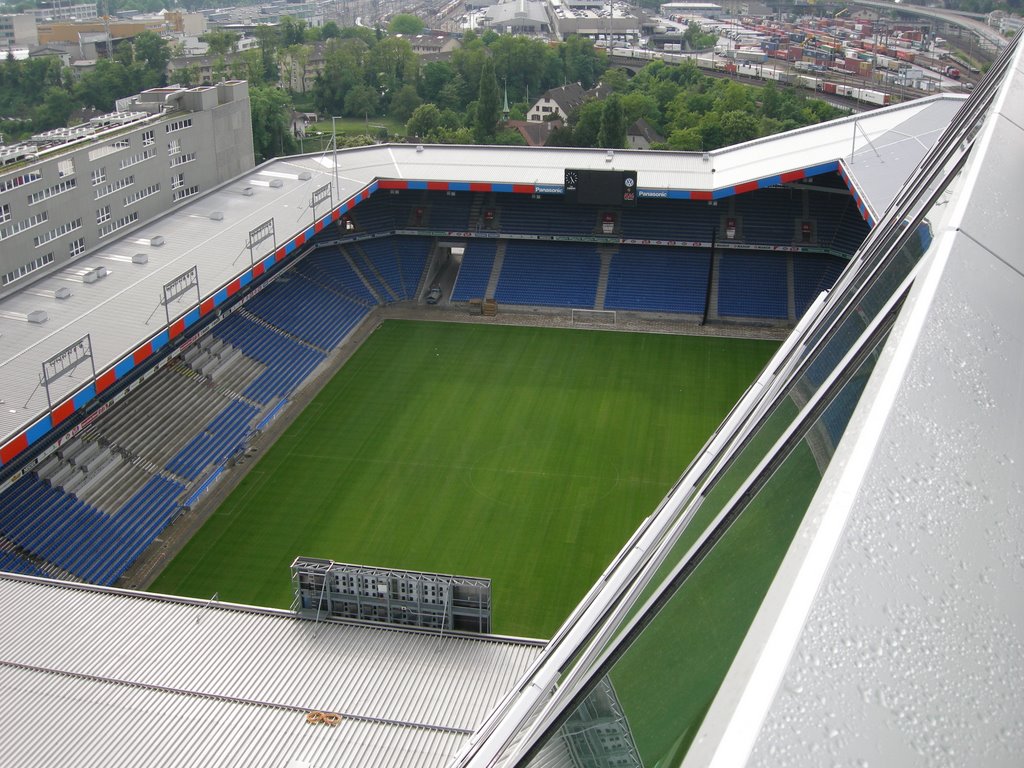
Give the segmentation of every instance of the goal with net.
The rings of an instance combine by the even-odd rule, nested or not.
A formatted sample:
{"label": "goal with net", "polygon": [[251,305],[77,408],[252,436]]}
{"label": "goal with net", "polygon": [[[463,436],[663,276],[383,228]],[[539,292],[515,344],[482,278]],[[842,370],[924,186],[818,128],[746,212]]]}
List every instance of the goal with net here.
{"label": "goal with net", "polygon": [[572,324],[583,326],[616,326],[616,311],[610,310],[578,309],[575,308],[571,310],[572,314]]}

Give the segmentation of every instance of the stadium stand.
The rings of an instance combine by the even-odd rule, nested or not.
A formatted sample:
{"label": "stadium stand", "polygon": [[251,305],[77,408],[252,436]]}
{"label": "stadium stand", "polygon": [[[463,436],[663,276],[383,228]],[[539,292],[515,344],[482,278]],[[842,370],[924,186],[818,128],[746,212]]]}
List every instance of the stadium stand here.
{"label": "stadium stand", "polygon": [[499,228],[504,233],[524,234],[573,235],[582,235],[595,234],[598,224],[598,218],[602,209],[596,206],[570,206],[559,198],[538,200],[524,195],[504,194],[497,196],[499,210],[498,219]]}
{"label": "stadium stand", "polygon": [[741,251],[722,253],[719,260],[718,289],[718,312],[720,316],[768,319],[786,319],[788,315],[787,259],[789,255],[769,252]]}
{"label": "stadium stand", "polygon": [[625,208],[621,210],[619,224],[622,236],[628,238],[692,241],[702,241],[709,240],[713,229],[719,226],[720,212],[718,207],[710,206],[704,201],[686,201],[655,199],[645,199],[634,208]]}
{"label": "stadium stand", "polygon": [[500,302],[509,304],[593,308],[600,269],[600,260],[594,247],[582,244],[523,241],[508,241],[495,297]]}
{"label": "stadium stand", "polygon": [[470,299],[483,297],[488,284],[496,253],[497,241],[492,239],[474,239],[467,244],[452,293],[451,300],[455,302],[469,301]]}
{"label": "stadium stand", "polygon": [[621,246],[611,260],[604,307],[613,309],[703,314],[707,289],[709,254],[679,249],[641,246]]}
{"label": "stadium stand", "polygon": [[801,217],[803,196],[801,190],[783,189],[765,189],[733,197],[736,215],[742,223],[742,238],[745,242],[760,245],[791,245],[795,242],[796,220]]}
{"label": "stadium stand", "polygon": [[831,288],[848,262],[837,257],[808,254],[796,254],[793,258],[793,282],[794,304],[797,319],[803,316],[809,306],[822,291]]}

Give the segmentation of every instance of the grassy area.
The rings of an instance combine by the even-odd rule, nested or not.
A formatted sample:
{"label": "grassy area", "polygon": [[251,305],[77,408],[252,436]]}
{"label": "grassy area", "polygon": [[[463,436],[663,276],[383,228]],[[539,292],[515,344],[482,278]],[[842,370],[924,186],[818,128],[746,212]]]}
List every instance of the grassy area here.
{"label": "grassy area", "polygon": [[499,326],[389,321],[378,329],[270,450],[152,587],[156,591],[207,597],[217,591],[223,600],[287,607],[291,600],[288,565],[299,554],[357,563],[486,577],[493,579],[494,632],[549,637],[638,524],[653,508],[776,347],[775,342]]}

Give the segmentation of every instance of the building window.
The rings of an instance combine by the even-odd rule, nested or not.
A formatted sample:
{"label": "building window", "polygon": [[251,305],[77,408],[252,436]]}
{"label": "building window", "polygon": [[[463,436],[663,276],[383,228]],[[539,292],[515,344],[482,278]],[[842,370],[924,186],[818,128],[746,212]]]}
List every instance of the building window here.
{"label": "building window", "polygon": [[167,134],[188,128],[192,126],[192,118],[187,118],[171,122],[165,125],[165,130]]}
{"label": "building window", "polygon": [[29,263],[7,273],[2,276],[2,284],[5,286],[44,266],[53,262],[53,253],[51,252],[35,258]]}
{"label": "building window", "polygon": [[144,131],[142,135],[142,143],[144,147],[150,146],[155,143],[154,130],[150,129],[151,130]]}
{"label": "building window", "polygon": [[79,238],[69,243],[69,256],[73,258],[85,252],[85,242],[84,238]]}
{"label": "building window", "polygon": [[140,214],[136,211],[129,214],[103,226],[99,230],[99,237],[103,238],[137,221]]}
{"label": "building window", "polygon": [[41,172],[37,171],[33,171],[24,174],[0,180],[0,193],[40,180],[42,176]]}
{"label": "building window", "polygon": [[171,183],[171,189],[176,190],[184,186],[185,181],[183,172],[172,176]]}
{"label": "building window", "polygon": [[100,168],[93,169],[90,174],[91,182],[92,186],[96,186],[106,181],[106,171],[105,167],[98,167]]}
{"label": "building window", "polygon": [[168,165],[172,168],[194,161],[196,157],[196,152],[190,152],[188,153],[182,154],[172,158]]}
{"label": "building window", "polygon": [[68,179],[53,186],[32,194],[28,198],[28,204],[33,205],[60,194],[76,187],[78,182],[74,179]]}
{"label": "building window", "polygon": [[129,175],[120,179],[116,182],[111,183],[97,189],[95,193],[95,199],[100,199],[114,192],[132,185],[135,180],[134,175]]}
{"label": "building window", "polygon": [[149,148],[140,153],[123,158],[120,163],[120,167],[122,170],[155,157],[155,149]]}
{"label": "building window", "polygon": [[6,239],[26,230],[36,226],[48,220],[48,211],[41,211],[21,221],[12,224],[6,227],[0,228],[0,240]]}
{"label": "building window", "polygon": [[74,159],[72,158],[65,158],[67,159],[58,160],[57,164],[58,176],[62,178],[75,174]]}
{"label": "building window", "polygon": [[161,184],[157,183],[136,191],[124,199],[124,205],[127,207],[145,198],[153,195],[159,192]]}
{"label": "building window", "polygon": [[11,219],[10,208],[8,204],[0,204],[0,223],[5,223]]}
{"label": "building window", "polygon": [[81,217],[49,231],[33,239],[34,247],[38,247],[63,235],[81,228],[82,224]]}
{"label": "building window", "polygon": [[168,152],[169,156],[173,156],[181,152],[181,143],[180,139],[171,139],[168,144]]}
{"label": "building window", "polygon": [[96,215],[96,224],[102,224],[110,220],[111,216],[110,207],[111,206],[107,205],[97,210]]}

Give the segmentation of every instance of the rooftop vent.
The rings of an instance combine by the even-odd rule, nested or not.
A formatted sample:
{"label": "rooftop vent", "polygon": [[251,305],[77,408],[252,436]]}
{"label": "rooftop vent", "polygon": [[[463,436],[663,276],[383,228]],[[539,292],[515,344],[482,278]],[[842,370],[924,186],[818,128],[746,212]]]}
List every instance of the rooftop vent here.
{"label": "rooftop vent", "polygon": [[416,150],[417,153],[420,153],[424,151],[424,149],[423,145],[417,145]]}
{"label": "rooftop vent", "polygon": [[64,300],[70,298],[72,295],[71,289],[67,286],[63,286],[55,290],[54,294],[56,299]]}
{"label": "rooftop vent", "polygon": [[312,174],[308,171],[303,171],[298,175],[298,179],[303,181],[307,181],[312,178]]}
{"label": "rooftop vent", "polygon": [[223,212],[215,211],[210,214],[209,217],[210,220],[219,222],[224,220],[224,216]]}
{"label": "rooftop vent", "polygon": [[97,278],[100,279],[105,278],[108,274],[108,269],[104,266],[98,266],[93,269]]}
{"label": "rooftop vent", "polygon": [[252,186],[246,186],[241,190],[241,194],[248,197],[254,194]]}
{"label": "rooftop vent", "polygon": [[144,253],[137,253],[132,256],[132,264],[148,264],[148,255]]}
{"label": "rooftop vent", "polygon": [[269,183],[270,188],[283,188],[283,181],[280,179],[272,179]]}
{"label": "rooftop vent", "polygon": [[165,241],[163,236],[158,235],[150,238],[150,247],[160,247],[164,245]]}
{"label": "rooftop vent", "polygon": [[28,313],[27,318],[28,322],[35,324],[42,324],[48,321],[48,313],[42,310],[36,310]]}
{"label": "rooftop vent", "polygon": [[90,269],[82,275],[82,282],[87,284],[91,284],[96,282],[98,278],[94,270]]}

